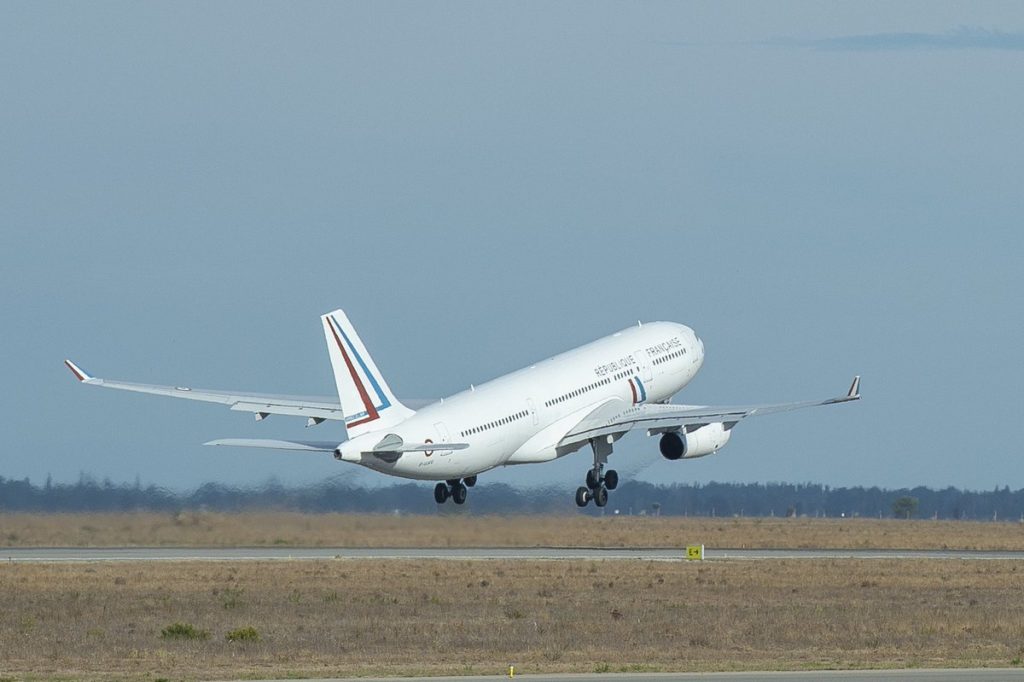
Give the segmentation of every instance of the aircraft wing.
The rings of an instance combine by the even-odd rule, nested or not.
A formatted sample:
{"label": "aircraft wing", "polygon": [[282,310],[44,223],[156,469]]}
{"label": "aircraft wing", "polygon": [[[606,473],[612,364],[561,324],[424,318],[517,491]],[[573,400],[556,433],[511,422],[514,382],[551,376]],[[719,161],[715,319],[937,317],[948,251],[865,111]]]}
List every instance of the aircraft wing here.
{"label": "aircraft wing", "polygon": [[747,417],[773,414],[810,407],[850,402],[859,399],[860,376],[856,376],[846,395],[823,400],[772,404],[722,407],[662,404],[640,404],[609,415],[608,405],[598,409],[582,420],[565,435],[559,443],[560,447],[614,434],[620,434],[633,429],[642,428],[655,432],[722,422],[730,426]]}
{"label": "aircraft wing", "polygon": [[223,404],[233,410],[253,412],[259,420],[271,414],[307,417],[310,425],[327,420],[345,421],[339,400],[326,397],[309,397],[247,393],[232,391],[197,389],[187,387],[154,385],[101,379],[91,376],[70,360],[65,360],[66,365],[80,382],[90,385],[162,396]]}

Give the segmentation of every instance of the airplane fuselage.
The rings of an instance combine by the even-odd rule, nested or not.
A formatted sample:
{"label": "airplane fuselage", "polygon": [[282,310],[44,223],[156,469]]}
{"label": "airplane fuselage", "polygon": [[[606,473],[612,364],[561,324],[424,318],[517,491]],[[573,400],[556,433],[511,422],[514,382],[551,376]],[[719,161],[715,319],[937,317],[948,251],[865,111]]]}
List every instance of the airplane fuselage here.
{"label": "airplane fuselage", "polygon": [[[704,345],[691,328],[671,322],[655,322],[632,327],[451,396],[421,409],[403,422],[385,430],[362,434],[338,446],[335,457],[391,475],[420,480],[443,480],[469,477],[499,466],[549,461],[579,449],[580,444],[559,447],[559,441],[566,430],[604,403],[626,408],[637,404],[666,402],[692,380],[704,362]],[[436,451],[408,452],[397,458],[385,458],[368,452],[387,434],[396,434],[406,442],[432,442],[438,445]],[[467,449],[445,450],[444,442],[468,443]]]}
{"label": "airplane fuselage", "polygon": [[669,461],[712,456],[729,442],[735,425],[746,418],[859,400],[860,377],[856,375],[846,394],[821,400],[730,406],[668,404],[671,398],[692,380],[704,363],[704,344],[689,327],[667,321],[634,326],[464,391],[415,411],[401,401],[393,392],[345,312],[338,309],[320,316],[338,398],[279,395],[138,383],[93,377],[67,358],[64,363],[81,384],[218,404],[253,413],[259,422],[271,415],[302,417],[312,427],[329,420],[343,423],[348,439],[339,445],[336,440],[218,439],[206,444],[334,454],[335,458],[398,477],[435,481],[434,500],[462,505],[480,473],[502,466],[548,462],[588,446],[594,461],[574,496],[576,505],[604,507],[619,482],[618,472],[607,467],[615,442],[633,429],[658,437],[658,451]]}

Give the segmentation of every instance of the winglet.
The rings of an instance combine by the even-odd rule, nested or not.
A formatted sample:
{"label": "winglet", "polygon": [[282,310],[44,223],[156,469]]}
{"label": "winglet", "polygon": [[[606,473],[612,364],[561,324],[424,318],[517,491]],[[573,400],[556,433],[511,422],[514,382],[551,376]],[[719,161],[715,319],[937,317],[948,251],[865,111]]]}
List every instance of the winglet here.
{"label": "winglet", "polygon": [[65,359],[64,363],[74,375],[79,382],[87,382],[94,378],[88,374],[74,363],[68,359]]}
{"label": "winglet", "polygon": [[847,395],[847,399],[855,399],[860,397],[859,386],[860,388],[860,375],[856,375],[851,385]]}

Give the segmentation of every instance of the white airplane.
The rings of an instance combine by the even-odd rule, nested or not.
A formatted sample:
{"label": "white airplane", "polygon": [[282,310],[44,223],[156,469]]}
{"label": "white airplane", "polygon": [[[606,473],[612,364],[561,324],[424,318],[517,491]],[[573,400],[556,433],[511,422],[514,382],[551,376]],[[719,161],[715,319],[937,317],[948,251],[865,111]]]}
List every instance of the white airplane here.
{"label": "white airplane", "polygon": [[434,493],[436,502],[464,503],[479,474],[503,466],[548,462],[590,445],[594,461],[574,499],[581,508],[591,501],[602,508],[618,484],[617,472],[605,469],[615,442],[632,429],[644,429],[649,436],[660,436],[660,453],[669,460],[697,458],[715,453],[729,441],[734,426],[744,418],[860,399],[858,375],[845,395],[820,401],[726,407],[669,404],[672,397],[690,382],[704,363],[704,342],[687,326],[669,322],[639,324],[413,411],[395,397],[345,313],[339,309],[321,316],[339,399],[269,395],[131,383],[94,378],[68,359],[64,362],[80,382],[90,385],[223,404],[234,410],[251,411],[259,421],[272,414],[306,417],[308,427],[330,420],[344,422],[348,437],[343,442],[228,439],[211,441],[207,444],[332,453],[337,459],[403,478],[438,481]]}

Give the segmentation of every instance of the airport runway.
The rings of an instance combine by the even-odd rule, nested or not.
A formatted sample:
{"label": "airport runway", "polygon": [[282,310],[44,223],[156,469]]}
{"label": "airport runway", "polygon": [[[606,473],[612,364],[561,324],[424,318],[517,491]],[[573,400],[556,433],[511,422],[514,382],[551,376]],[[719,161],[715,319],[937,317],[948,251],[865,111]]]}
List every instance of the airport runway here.
{"label": "airport runway", "polygon": [[[1024,680],[1024,669],[1013,669],[921,669],[866,671],[739,672],[731,673],[622,673],[572,674],[548,675],[516,675],[514,679],[526,682],[668,682],[704,681],[709,682],[808,682],[814,679],[862,682],[881,682],[891,680],[911,682],[1001,682],[1007,680]],[[311,680],[307,682],[498,682],[509,679],[505,676],[475,676],[471,677],[398,678],[361,678],[357,680]],[[265,682],[287,682],[270,680]]]}
{"label": "airport runway", "polygon": [[[685,549],[521,548],[452,548],[448,549],[402,548],[292,548],[270,547],[244,548],[8,548],[0,549],[0,561],[17,562],[174,561],[354,560],[416,559],[487,560],[615,560],[684,561]],[[736,549],[707,549],[704,556],[708,560],[848,559],[1024,560],[1024,551],[983,551],[847,550],[800,549],[794,550]]]}

